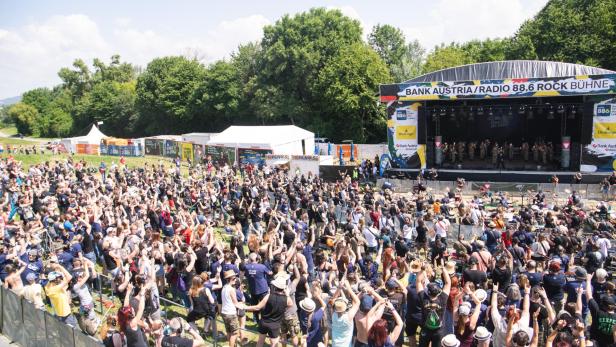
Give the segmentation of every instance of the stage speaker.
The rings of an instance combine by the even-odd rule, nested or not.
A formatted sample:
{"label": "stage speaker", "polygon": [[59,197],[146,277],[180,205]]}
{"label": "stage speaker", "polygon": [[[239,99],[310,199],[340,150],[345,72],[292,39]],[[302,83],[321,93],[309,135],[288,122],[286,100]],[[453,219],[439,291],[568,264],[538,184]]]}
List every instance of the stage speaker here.
{"label": "stage speaker", "polygon": [[594,107],[594,103],[590,102],[583,103],[581,134],[580,143],[584,145],[590,144],[592,140],[593,126]]}
{"label": "stage speaker", "polygon": [[570,161],[571,159],[570,165],[570,169],[573,171],[578,171],[580,170],[581,162],[581,149],[582,145],[578,142],[574,142],[571,146]]}
{"label": "stage speaker", "polygon": [[427,130],[428,118],[430,115],[427,108],[421,105],[418,109],[417,130],[417,138],[418,144],[427,144]]}

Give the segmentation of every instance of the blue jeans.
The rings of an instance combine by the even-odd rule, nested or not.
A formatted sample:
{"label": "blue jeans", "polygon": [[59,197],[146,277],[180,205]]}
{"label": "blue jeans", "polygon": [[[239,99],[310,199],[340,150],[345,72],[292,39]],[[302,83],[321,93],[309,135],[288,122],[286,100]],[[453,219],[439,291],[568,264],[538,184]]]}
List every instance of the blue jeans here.
{"label": "blue jeans", "polygon": [[74,328],[75,327],[79,324],[73,314],[69,314],[68,316],[64,317],[62,317],[58,316],[58,319],[62,322]]}

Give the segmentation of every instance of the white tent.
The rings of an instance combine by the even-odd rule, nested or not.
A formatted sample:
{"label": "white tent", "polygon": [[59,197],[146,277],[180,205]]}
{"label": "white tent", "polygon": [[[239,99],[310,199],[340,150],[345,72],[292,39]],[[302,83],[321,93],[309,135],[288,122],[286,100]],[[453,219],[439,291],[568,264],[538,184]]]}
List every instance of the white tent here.
{"label": "white tent", "polygon": [[93,125],[87,135],[77,137],[67,138],[62,138],[61,143],[65,148],[68,152],[78,154],[99,154],[99,148],[101,140],[107,136],[100,131],[96,125]]}
{"label": "white tent", "polygon": [[274,154],[278,154],[301,155],[314,153],[314,133],[293,125],[286,125],[282,126],[231,126],[219,134],[213,136],[207,144],[213,146],[219,146],[237,148],[256,149],[269,150]]}

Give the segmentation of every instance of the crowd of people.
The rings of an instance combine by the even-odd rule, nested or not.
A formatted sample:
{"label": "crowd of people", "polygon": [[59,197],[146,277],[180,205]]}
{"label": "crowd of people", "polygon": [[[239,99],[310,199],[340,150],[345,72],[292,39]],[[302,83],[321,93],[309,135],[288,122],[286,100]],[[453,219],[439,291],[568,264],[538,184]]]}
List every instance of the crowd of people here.
{"label": "crowd of people", "polygon": [[[73,160],[40,163],[28,168],[10,158],[0,160],[1,213],[0,278],[6,287],[42,309],[50,304],[57,318],[90,334],[100,336],[105,346],[205,346],[220,338],[233,347],[256,339],[257,346],[270,345],[357,347],[414,346],[429,347],[510,346],[614,346],[616,330],[616,286],[609,269],[612,264],[611,243],[614,227],[608,204],[590,204],[575,193],[560,207],[540,193],[525,206],[482,196],[461,196],[453,190],[439,193],[422,190],[403,194],[371,185],[362,186],[347,175],[334,182],[325,182],[312,174],[296,175],[270,167],[222,167],[207,159],[183,173],[178,165],[152,165],[131,169],[122,164],[101,170]],[[118,307],[103,315],[95,313],[93,296],[102,276],[110,276]],[[187,316],[174,317],[160,305],[165,296],[188,308]],[[452,236],[451,224],[456,219],[478,231],[472,237]]]}

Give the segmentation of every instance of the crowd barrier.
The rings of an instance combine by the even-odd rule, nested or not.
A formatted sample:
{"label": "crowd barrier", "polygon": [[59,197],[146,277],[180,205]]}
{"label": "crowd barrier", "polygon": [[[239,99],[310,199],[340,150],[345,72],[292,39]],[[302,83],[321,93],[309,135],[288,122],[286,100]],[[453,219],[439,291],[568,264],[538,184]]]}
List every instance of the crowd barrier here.
{"label": "crowd barrier", "polygon": [[[599,184],[561,184],[555,185],[551,183],[530,183],[508,182],[485,182],[467,181],[460,193],[467,195],[477,194],[480,188],[486,184],[490,185],[490,191],[494,193],[499,192],[508,192],[510,196],[516,197],[529,196],[529,191],[534,195],[537,191],[542,190],[548,198],[555,193],[562,199],[572,191],[576,191],[581,195],[583,199],[589,199],[600,200],[604,198]],[[414,186],[418,184],[418,180],[399,179],[381,178],[377,180],[377,187],[382,187],[384,182],[389,182],[392,186],[394,192],[403,193],[411,192]],[[422,184],[428,188],[428,193],[437,194],[443,193],[448,189],[454,192],[457,187],[455,181],[422,181]]]}
{"label": "crowd barrier", "polygon": [[95,339],[81,332],[79,327],[73,328],[61,322],[58,318],[46,311],[35,308],[33,304],[22,298],[10,290],[0,287],[0,324],[2,334],[6,336],[12,341],[24,347],[91,347],[103,346],[102,342]]}

